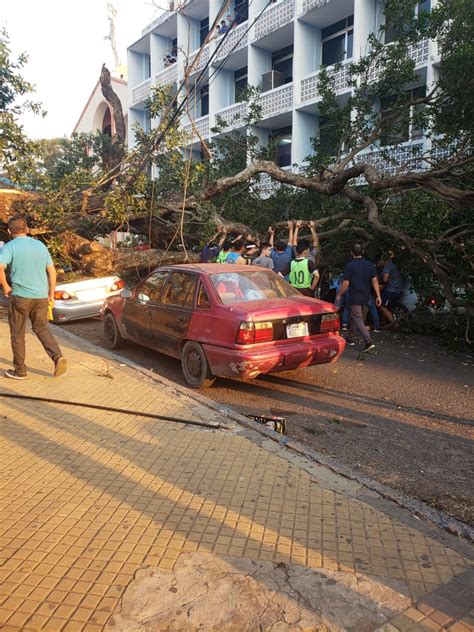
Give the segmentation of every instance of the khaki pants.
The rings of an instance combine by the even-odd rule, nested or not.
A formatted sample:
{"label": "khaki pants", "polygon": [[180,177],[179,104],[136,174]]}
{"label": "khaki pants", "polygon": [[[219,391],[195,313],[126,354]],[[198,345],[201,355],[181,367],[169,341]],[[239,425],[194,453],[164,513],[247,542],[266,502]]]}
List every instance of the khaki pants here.
{"label": "khaki pants", "polygon": [[352,340],[359,332],[361,336],[366,344],[370,343],[372,342],[371,338],[370,333],[364,322],[364,314],[362,305],[350,305],[350,318],[349,335]]}
{"label": "khaki pants", "polygon": [[40,341],[49,357],[55,362],[63,355],[56,341],[48,328],[48,320],[47,316],[48,304],[48,299],[35,299],[16,296],[10,296],[8,303],[8,312],[14,368],[18,375],[27,375],[27,368],[25,362],[26,351],[25,342],[26,323],[28,318],[31,322],[33,331]]}

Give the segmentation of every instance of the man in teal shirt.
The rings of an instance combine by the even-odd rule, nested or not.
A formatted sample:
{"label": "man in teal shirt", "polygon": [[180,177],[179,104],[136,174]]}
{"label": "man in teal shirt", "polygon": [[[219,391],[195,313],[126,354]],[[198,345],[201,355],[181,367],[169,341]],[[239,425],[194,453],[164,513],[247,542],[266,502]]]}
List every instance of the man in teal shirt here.
{"label": "man in teal shirt", "polygon": [[[56,341],[48,328],[48,301],[53,302],[56,283],[56,271],[49,252],[44,244],[28,236],[28,228],[25,218],[16,217],[9,220],[8,227],[12,240],[5,245],[0,254],[0,281],[4,294],[9,300],[8,311],[14,369],[5,371],[5,377],[20,380],[27,378],[25,339],[26,324],[28,317],[31,322],[32,329],[42,344],[46,352],[54,363],[54,377],[61,375],[66,371],[67,363]],[[10,270],[11,288],[7,281],[5,271],[7,265]]]}

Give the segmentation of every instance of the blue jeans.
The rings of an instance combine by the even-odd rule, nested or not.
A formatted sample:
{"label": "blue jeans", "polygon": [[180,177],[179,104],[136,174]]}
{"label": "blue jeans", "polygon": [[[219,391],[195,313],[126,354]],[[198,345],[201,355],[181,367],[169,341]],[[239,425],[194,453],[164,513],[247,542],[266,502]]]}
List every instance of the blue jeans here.
{"label": "blue jeans", "polygon": [[[380,321],[377,308],[375,304],[375,299],[371,296],[367,305],[368,305],[372,323],[374,329],[380,329]],[[343,296],[341,302],[343,306],[342,311],[342,315],[341,319],[342,325],[348,325],[349,321],[350,310],[350,306],[347,299],[347,291]]]}

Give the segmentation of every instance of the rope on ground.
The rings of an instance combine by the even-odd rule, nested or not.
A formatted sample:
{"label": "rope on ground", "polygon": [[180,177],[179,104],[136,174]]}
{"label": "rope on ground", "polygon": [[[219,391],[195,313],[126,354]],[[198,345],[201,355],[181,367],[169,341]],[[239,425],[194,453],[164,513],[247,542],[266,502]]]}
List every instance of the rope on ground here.
{"label": "rope on ground", "polygon": [[148,418],[174,422],[176,423],[192,425],[215,429],[222,428],[218,422],[208,422],[186,419],[175,417],[126,409],[95,404],[42,397],[0,392],[0,397],[24,400],[37,401],[47,403],[57,404],[87,408],[130,415],[140,416]]}

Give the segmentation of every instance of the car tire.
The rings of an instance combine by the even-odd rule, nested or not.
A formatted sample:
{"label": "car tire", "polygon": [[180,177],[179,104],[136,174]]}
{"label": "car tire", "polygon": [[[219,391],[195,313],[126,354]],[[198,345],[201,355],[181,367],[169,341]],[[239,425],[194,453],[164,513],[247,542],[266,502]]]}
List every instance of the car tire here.
{"label": "car tire", "polygon": [[121,335],[115,318],[112,313],[108,312],[104,318],[104,325],[103,336],[105,345],[108,349],[112,349],[112,350],[121,348],[125,343],[125,339]]}
{"label": "car tire", "polygon": [[192,388],[198,389],[211,387],[215,380],[210,370],[208,362],[204,351],[202,347],[199,343],[192,341],[187,341],[182,349],[181,360],[182,372],[187,384]]}
{"label": "car tire", "polygon": [[392,312],[395,319],[399,319],[409,313],[409,311],[406,306],[401,303],[398,303],[393,307]]}

